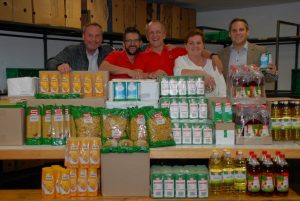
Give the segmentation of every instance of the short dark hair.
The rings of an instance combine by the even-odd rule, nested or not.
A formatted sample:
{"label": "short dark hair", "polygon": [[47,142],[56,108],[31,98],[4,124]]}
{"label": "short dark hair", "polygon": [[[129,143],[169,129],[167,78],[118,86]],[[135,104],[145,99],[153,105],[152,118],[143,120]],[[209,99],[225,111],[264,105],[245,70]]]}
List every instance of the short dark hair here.
{"label": "short dark hair", "polygon": [[102,32],[103,29],[101,25],[95,22],[90,22],[92,23],[88,23],[84,25],[82,29],[82,33],[85,33],[86,29],[91,26],[96,26],[100,28]]}
{"label": "short dark hair", "polygon": [[126,39],[126,35],[129,33],[134,33],[138,34],[139,38],[140,41],[142,39],[140,31],[135,27],[127,27],[124,32],[123,37],[123,39],[124,43]]}
{"label": "short dark hair", "polygon": [[229,33],[231,30],[232,24],[236,22],[243,22],[245,25],[247,32],[249,30],[249,26],[247,21],[245,19],[241,18],[235,18],[230,22],[229,27]]}
{"label": "short dark hair", "polygon": [[185,38],[185,43],[187,43],[189,38],[197,35],[201,37],[204,44],[205,40],[204,38],[204,34],[201,30],[197,29],[192,30],[194,31],[189,32],[187,36]]}

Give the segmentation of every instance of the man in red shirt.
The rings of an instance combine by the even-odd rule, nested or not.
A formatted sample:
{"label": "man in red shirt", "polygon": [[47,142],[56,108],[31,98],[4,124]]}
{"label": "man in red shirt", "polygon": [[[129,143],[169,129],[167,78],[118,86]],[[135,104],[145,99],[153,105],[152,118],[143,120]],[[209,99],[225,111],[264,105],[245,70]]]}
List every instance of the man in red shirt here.
{"label": "man in red shirt", "polygon": [[[154,79],[158,77],[167,75],[172,76],[173,74],[173,70],[176,58],[183,55],[187,54],[186,48],[180,47],[176,47],[172,48],[168,47],[164,44],[164,40],[166,37],[166,30],[164,25],[160,21],[154,20],[146,24],[146,36],[149,43],[149,47],[143,52],[141,52],[135,61],[136,66],[143,69],[145,73],[148,73],[148,78]],[[217,55],[210,52],[206,50],[207,51],[203,51],[203,56],[206,58],[211,58],[214,64],[219,64],[215,66],[220,66],[222,69],[222,64],[220,60]]]}
{"label": "man in red shirt", "polygon": [[127,27],[123,35],[123,50],[121,51],[116,50],[110,53],[101,64],[98,69],[101,70],[110,71],[110,79],[123,78],[127,78],[142,79],[148,76],[143,72],[143,68],[135,65],[135,60],[138,56],[142,44],[141,35],[139,31],[134,27]]}

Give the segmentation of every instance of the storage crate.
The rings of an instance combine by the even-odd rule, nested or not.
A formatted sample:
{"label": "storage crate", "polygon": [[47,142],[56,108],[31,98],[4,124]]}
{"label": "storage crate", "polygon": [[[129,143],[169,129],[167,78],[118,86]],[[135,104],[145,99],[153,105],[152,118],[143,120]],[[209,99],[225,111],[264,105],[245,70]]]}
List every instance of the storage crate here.
{"label": "storage crate", "polygon": [[39,71],[44,69],[29,68],[23,69],[25,68],[6,68],[6,77],[7,79],[11,78],[24,77],[39,77]]}

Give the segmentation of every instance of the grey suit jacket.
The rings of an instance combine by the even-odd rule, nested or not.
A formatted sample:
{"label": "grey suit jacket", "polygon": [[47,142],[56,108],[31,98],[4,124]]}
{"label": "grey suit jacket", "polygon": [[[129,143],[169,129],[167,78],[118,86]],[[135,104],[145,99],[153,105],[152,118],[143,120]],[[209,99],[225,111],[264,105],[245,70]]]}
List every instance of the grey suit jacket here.
{"label": "grey suit jacket", "polygon": [[[265,52],[268,50],[264,47],[260,46],[248,42],[247,61],[247,65],[249,65],[254,64],[258,66],[260,65],[260,54]],[[228,47],[221,49],[218,53],[221,60],[223,64],[224,68],[223,73],[226,80],[227,78],[229,67],[229,63],[231,46],[228,46]]]}

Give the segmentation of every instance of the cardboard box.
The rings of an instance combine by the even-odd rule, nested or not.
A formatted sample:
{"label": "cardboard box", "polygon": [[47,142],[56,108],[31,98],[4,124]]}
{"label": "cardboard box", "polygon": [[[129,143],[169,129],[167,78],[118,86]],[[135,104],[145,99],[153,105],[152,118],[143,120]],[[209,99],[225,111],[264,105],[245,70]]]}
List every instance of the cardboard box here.
{"label": "cardboard box", "polygon": [[236,136],[236,144],[247,145],[267,145],[272,144],[272,136],[255,137],[248,137],[240,136]]}
{"label": "cardboard box", "polygon": [[0,0],[0,20],[11,21],[13,21],[13,0]]}
{"label": "cardboard box", "polygon": [[136,4],[135,13],[136,14],[135,19],[137,29],[141,32],[140,33],[144,35],[145,33],[145,26],[147,22],[147,4],[146,0],[136,0]]}
{"label": "cardboard box", "polygon": [[44,1],[38,0],[33,0],[33,22],[36,24],[43,24],[55,26],[60,26],[64,27],[65,25],[65,9],[64,0],[42,0]]}
{"label": "cardboard box", "polygon": [[123,33],[124,29],[124,1],[122,0],[112,0],[112,31],[114,32]]}
{"label": "cardboard box", "polygon": [[105,196],[149,196],[150,186],[150,153],[109,153],[107,154],[101,154],[101,175],[102,195]]}
{"label": "cardboard box", "polygon": [[0,140],[0,145],[23,145],[24,143],[25,129],[25,112],[24,108],[0,108]]}
{"label": "cardboard box", "polygon": [[135,26],[136,22],[136,1],[134,0],[124,0],[124,26],[123,31],[120,32],[123,33],[125,28],[131,26],[129,27]]}
{"label": "cardboard box", "polygon": [[48,105],[69,105],[78,106],[85,105],[83,106],[101,107],[105,107],[105,99],[101,98],[91,97],[92,98],[87,98],[69,99],[34,99],[36,98],[28,99],[27,102],[27,106],[31,106]]}
{"label": "cardboard box", "polygon": [[86,6],[89,16],[89,21],[87,22],[95,22],[99,23],[102,27],[104,32],[108,31],[108,27],[107,23],[108,21],[109,13],[107,5],[107,1],[103,0],[86,0],[87,4]]}
{"label": "cardboard box", "polygon": [[233,123],[214,123],[215,130],[216,144],[217,145],[234,145],[235,143],[235,124]]}
{"label": "cardboard box", "polygon": [[81,29],[81,0],[65,0],[65,14],[66,18],[65,21],[65,25],[66,27],[77,28]]}
{"label": "cardboard box", "polygon": [[13,20],[16,22],[29,23],[33,23],[32,8],[32,0],[14,0],[13,3]]}

